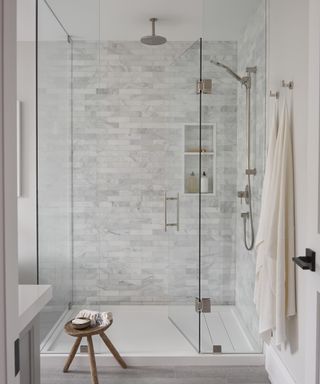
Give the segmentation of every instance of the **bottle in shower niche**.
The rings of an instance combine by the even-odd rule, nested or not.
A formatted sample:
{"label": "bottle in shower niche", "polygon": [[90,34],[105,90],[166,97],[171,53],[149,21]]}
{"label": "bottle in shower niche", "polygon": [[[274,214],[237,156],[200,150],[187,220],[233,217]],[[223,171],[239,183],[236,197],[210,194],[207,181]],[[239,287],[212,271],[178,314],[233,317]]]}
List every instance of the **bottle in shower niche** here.
{"label": "bottle in shower niche", "polygon": [[187,192],[190,193],[196,193],[198,190],[198,183],[197,178],[194,172],[191,172],[187,179]]}
{"label": "bottle in shower niche", "polygon": [[203,171],[201,178],[201,193],[208,193],[209,185],[208,178],[205,171]]}

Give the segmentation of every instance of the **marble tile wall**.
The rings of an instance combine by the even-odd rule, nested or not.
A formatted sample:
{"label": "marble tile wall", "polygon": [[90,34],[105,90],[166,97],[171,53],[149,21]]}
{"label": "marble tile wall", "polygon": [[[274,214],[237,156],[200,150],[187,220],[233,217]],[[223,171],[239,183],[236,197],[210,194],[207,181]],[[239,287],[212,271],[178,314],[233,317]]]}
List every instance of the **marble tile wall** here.
{"label": "marble tile wall", "polygon": [[[74,238],[74,278],[73,291],[75,304],[144,303],[162,304],[169,301],[190,302],[197,294],[198,278],[198,227],[199,203],[196,196],[184,195],[183,144],[184,124],[189,123],[197,124],[199,120],[199,98],[195,93],[195,85],[199,75],[199,46],[186,42],[171,42],[163,46],[148,47],[136,42],[106,42],[99,45],[95,42],[75,42],[74,47],[74,98],[73,144]],[[202,241],[203,255],[203,288],[217,304],[235,302],[235,256],[234,247],[236,171],[236,143],[237,103],[236,84],[225,74],[208,64],[211,55],[236,67],[237,53],[236,43],[216,42],[207,45],[205,60],[208,66],[208,74],[215,79],[215,92],[204,100],[204,115],[207,122],[217,124],[217,195],[202,197],[203,221]],[[180,232],[172,228],[164,233],[164,191],[171,195],[180,194]],[[174,219],[176,207],[171,201],[168,205],[169,219]]]}
{"label": "marble tile wall", "polygon": [[[252,178],[252,192],[253,214],[255,233],[257,233],[258,222],[259,218],[265,159],[266,115],[266,55],[265,2],[261,1],[255,14],[251,17],[251,21],[247,26],[238,45],[238,71],[243,74],[247,66],[257,66],[257,74],[253,76],[252,93],[252,118],[251,122],[252,128],[252,161],[252,167],[257,168],[257,175]],[[258,333],[258,320],[255,307],[253,301],[253,295],[254,289],[256,256],[255,251],[247,251],[244,246],[243,239],[243,223],[239,213],[249,210],[247,205],[241,205],[238,200],[237,209],[236,272],[236,305],[242,319],[257,345],[261,345]],[[245,120],[245,90],[239,88],[238,97],[238,156],[237,160],[238,166],[238,182],[237,189],[242,191],[247,183],[247,179],[244,173],[246,166],[246,143]]]}

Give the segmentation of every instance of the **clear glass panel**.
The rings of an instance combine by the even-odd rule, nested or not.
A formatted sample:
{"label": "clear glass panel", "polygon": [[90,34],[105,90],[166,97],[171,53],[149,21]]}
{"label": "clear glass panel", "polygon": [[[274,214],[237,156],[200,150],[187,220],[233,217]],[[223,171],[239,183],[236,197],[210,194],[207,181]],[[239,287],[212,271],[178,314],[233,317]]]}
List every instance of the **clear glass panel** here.
{"label": "clear glass panel", "polygon": [[50,330],[67,310],[69,305],[72,301],[72,253],[71,232],[72,228],[71,195],[72,190],[71,183],[72,172],[71,167],[71,47],[67,40],[67,36],[45,3],[38,0],[38,37],[37,48],[38,70],[38,87],[37,91],[38,101],[38,248],[39,284],[52,284],[53,292],[53,298],[46,308],[42,311],[40,318],[41,340],[43,341],[48,335]]}
{"label": "clear glass panel", "polygon": [[212,79],[213,87],[212,94],[202,96],[202,145],[205,151],[201,155],[201,165],[203,176],[201,199],[201,288],[202,298],[210,298],[212,302],[211,313],[202,313],[201,318],[201,352],[212,353],[215,345],[215,352],[230,353],[248,353],[261,352],[261,345],[257,330],[257,318],[253,298],[255,275],[255,251],[246,251],[243,240],[243,221],[240,215],[248,210],[248,205],[237,198],[237,191],[242,191],[248,183],[245,173],[247,153],[246,138],[246,88],[224,68],[210,61],[219,62],[227,66],[241,77],[246,76],[246,68],[257,66],[257,73],[252,73],[251,102],[251,165],[257,169],[257,176],[251,176],[254,229],[257,230],[263,174],[264,161],[265,129],[266,35],[265,31],[266,25],[265,0],[252,1],[246,0],[204,0],[203,78]]}
{"label": "clear glass panel", "polygon": [[[98,156],[105,135],[109,134],[104,123],[105,117],[96,117],[96,112],[106,94],[101,90],[102,78],[103,46],[99,38],[99,0],[81,2],[76,17],[79,28],[75,29],[69,18],[74,16],[73,3],[57,0],[51,0],[49,9],[43,0],[39,0],[38,18],[38,154],[39,174],[38,178],[39,192],[38,200],[39,208],[39,282],[53,285],[53,300],[41,314],[42,353],[69,353],[74,340],[66,335],[63,329],[64,324],[78,313],[82,309],[102,310],[106,299],[103,293],[110,276],[102,267],[106,252],[104,239],[107,235],[105,209],[105,190],[98,181],[106,183],[98,168],[98,163],[105,160]],[[96,353],[105,352],[105,347],[100,343],[96,343],[95,348]],[[72,40],[68,43],[66,29],[72,25]]]}
{"label": "clear glass panel", "polygon": [[[199,113],[200,97],[196,92],[196,86],[200,76],[201,41],[199,40],[186,50],[168,69],[169,77],[172,87],[170,96],[168,132],[167,165],[167,194],[169,198],[176,197],[179,192],[179,230],[175,227],[168,227],[167,231],[169,242],[168,255],[169,297],[169,318],[179,330],[189,341],[195,349],[199,351],[199,314],[195,309],[195,301],[199,294],[199,185],[200,133],[199,124],[200,118]],[[177,202],[173,200],[167,200],[167,223],[176,223]]]}

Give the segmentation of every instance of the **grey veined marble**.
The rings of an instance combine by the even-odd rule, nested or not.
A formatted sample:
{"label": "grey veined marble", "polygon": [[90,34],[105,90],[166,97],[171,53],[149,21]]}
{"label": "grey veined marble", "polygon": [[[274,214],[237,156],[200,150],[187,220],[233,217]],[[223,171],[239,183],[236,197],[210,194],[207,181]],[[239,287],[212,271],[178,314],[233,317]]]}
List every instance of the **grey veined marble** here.
{"label": "grey veined marble", "polygon": [[[199,97],[195,93],[196,82],[199,77],[199,47],[185,42],[173,42],[154,48],[144,46],[136,42],[105,42],[98,47],[96,43],[74,42],[74,77],[73,165],[74,275],[73,295],[75,304],[140,303],[166,304],[170,301],[192,303],[198,287],[199,217],[199,202],[197,196],[184,195],[184,124],[199,124]],[[214,304],[233,304],[235,300],[235,247],[237,156],[237,85],[225,73],[209,64],[211,55],[225,61],[233,67],[237,67],[237,44],[233,42],[206,42],[204,58],[208,74],[214,81],[214,94],[204,98],[203,121],[216,126],[216,195],[202,198],[202,246],[203,292],[213,298]],[[171,195],[180,194],[180,231],[170,228],[167,234],[164,230],[164,191]],[[175,202],[168,202],[168,220],[175,220]]]}

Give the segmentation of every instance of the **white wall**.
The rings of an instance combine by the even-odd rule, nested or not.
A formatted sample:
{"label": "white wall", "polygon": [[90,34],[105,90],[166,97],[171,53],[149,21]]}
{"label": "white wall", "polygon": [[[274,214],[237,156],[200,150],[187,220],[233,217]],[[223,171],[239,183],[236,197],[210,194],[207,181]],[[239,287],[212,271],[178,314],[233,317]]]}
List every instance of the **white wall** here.
{"label": "white wall", "polygon": [[17,98],[22,102],[21,115],[21,153],[22,159],[21,171],[22,175],[21,184],[21,196],[18,200],[18,244],[19,266],[19,282],[22,284],[35,284],[37,281],[37,259],[36,236],[36,97],[35,42],[30,41],[24,42],[19,41],[17,45]]}
{"label": "white wall", "polygon": [[17,0],[17,41],[35,41],[35,0]]}
{"label": "white wall", "polygon": [[36,4],[35,0],[17,1],[17,18],[18,22],[17,29],[17,98],[21,103],[21,196],[18,200],[18,251],[19,273],[19,282],[22,284],[35,284],[37,281],[37,252],[36,209],[36,97],[36,45],[35,41],[36,35]]}
{"label": "white wall", "polygon": [[[280,87],[281,80],[294,80],[295,86],[293,91],[294,99],[294,123],[293,136],[295,172],[295,203],[296,237],[296,255],[303,255],[306,247],[305,237],[306,217],[305,209],[307,157],[308,89],[308,0],[270,0],[270,39],[269,43],[270,55],[270,89],[284,91]],[[305,280],[309,276],[303,271],[297,268],[297,297],[298,313],[297,317],[288,322],[288,344],[281,349],[275,348],[275,350],[296,383],[300,384],[304,383],[304,321],[303,323]]]}
{"label": "white wall", "polygon": [[319,226],[320,222],[320,196],[319,185],[320,166],[319,162],[320,132],[319,128],[320,124],[320,20],[320,4],[319,0],[310,0],[309,15],[309,100],[308,143],[308,167],[307,171],[308,175],[307,197],[308,205],[308,217],[306,237],[308,246],[316,252],[317,256],[317,265],[315,273],[309,274],[307,284],[306,298],[305,321],[306,336],[305,361],[306,370],[305,375],[305,383],[319,384],[320,378],[320,351],[319,347],[320,331],[320,270],[319,265],[320,243],[320,230]]}
{"label": "white wall", "polygon": [[[0,258],[0,282],[1,280],[0,289],[0,320],[1,324],[5,324],[5,290],[4,251],[3,253],[4,245],[4,230],[3,225],[1,220],[0,225],[0,245],[1,249]],[[5,346],[6,340],[5,331],[5,327],[0,327],[0,382],[5,382],[6,376],[6,365]],[[1,27],[0,32],[0,90],[1,88],[0,97],[0,114],[2,117],[3,111],[3,104],[4,102],[2,94],[3,86],[3,49],[4,51],[3,43],[3,33]],[[3,183],[2,158],[0,158],[0,165],[1,163],[0,172],[0,201],[3,202]],[[0,123],[0,127],[1,131],[0,140],[1,152],[3,149],[3,124],[1,118]],[[1,24],[3,21],[3,0],[0,0],[0,18]],[[2,203],[0,206],[0,216],[3,217],[4,211],[4,207]]]}
{"label": "white wall", "polygon": [[17,249],[17,211],[16,196],[17,192],[16,151],[16,0],[0,0],[0,117],[0,218],[0,324],[0,383],[12,384],[20,382],[19,375],[14,377],[14,341],[18,336],[18,278]]}

